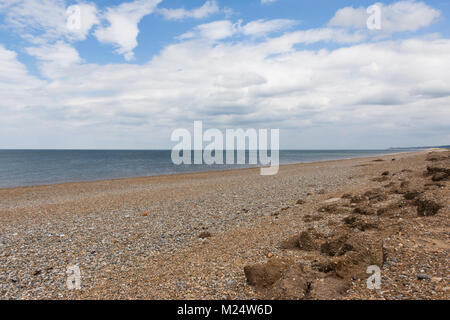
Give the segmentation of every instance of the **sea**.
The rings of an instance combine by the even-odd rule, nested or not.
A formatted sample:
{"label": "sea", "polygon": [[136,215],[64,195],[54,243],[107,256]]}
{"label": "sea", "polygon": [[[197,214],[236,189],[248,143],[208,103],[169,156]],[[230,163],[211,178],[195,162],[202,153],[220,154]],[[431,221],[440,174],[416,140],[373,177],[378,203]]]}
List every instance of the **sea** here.
{"label": "sea", "polygon": [[[235,169],[256,166],[251,164],[227,165],[186,164],[176,165],[172,162],[171,150],[0,150],[0,188],[5,188],[75,182],[149,176],[205,171]],[[288,164],[343,159],[382,155],[408,151],[403,149],[387,149],[385,150],[281,150],[279,156],[280,164]],[[247,152],[246,163],[248,163],[248,150]]]}

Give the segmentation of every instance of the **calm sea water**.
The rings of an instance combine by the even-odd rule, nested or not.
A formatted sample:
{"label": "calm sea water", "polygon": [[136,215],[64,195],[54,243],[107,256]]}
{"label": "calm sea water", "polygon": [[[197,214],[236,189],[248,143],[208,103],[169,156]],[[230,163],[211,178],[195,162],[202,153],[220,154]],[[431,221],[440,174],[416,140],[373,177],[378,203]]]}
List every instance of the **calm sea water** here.
{"label": "calm sea water", "polygon": [[[251,165],[216,165],[212,166],[204,165],[184,165],[178,166],[171,163],[171,150],[141,150],[137,151],[127,150],[27,150],[0,150],[0,188],[11,187],[84,181],[169,174],[189,172],[230,169],[246,167]],[[386,154],[403,151],[390,149],[386,150],[286,150],[280,151],[280,164],[307,162],[351,158]]]}

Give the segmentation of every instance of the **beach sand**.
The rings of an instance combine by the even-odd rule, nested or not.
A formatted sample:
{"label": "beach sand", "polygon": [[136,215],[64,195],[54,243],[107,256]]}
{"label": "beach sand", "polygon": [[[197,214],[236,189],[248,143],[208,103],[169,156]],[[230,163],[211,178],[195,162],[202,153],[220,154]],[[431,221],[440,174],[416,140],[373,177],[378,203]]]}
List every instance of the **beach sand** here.
{"label": "beach sand", "polygon": [[[392,155],[281,166],[277,176],[260,176],[258,168],[40,186],[5,189],[0,189],[0,298],[8,299],[282,299],[450,299],[449,256],[450,242],[449,213],[450,186],[447,171],[450,166],[450,153],[421,151]],[[381,290],[368,290],[366,283],[366,267],[377,263],[381,268]],[[81,290],[67,289],[67,267],[77,265],[81,272]]]}

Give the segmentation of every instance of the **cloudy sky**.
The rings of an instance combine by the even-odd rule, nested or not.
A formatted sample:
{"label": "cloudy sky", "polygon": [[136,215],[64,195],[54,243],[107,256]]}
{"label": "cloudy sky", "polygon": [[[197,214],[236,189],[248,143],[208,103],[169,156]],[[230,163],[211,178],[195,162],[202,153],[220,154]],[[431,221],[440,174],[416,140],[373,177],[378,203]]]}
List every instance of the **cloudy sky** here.
{"label": "cloudy sky", "polygon": [[370,15],[366,10],[374,1],[228,0],[113,0],[84,1],[54,0],[0,0],[0,148],[83,148],[140,149],[171,148],[170,134],[176,128],[192,128],[194,120],[203,120],[205,128],[280,128],[280,147],[300,149],[383,148],[395,146],[450,144],[450,0],[388,2],[376,3],[381,10],[381,29],[369,30],[366,22]]}

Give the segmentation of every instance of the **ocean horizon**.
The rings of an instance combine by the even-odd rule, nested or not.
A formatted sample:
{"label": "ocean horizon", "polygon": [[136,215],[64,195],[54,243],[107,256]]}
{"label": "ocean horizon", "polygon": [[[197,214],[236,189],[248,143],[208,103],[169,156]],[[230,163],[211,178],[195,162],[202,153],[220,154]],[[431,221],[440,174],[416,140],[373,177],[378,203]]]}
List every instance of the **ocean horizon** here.
{"label": "ocean horizon", "polygon": [[[259,164],[248,164],[248,150],[246,154],[246,164],[223,164],[208,165],[204,164],[180,165],[173,164],[171,158],[171,150],[108,150],[44,149],[40,150],[34,149],[2,149],[0,153],[0,188],[6,188],[63,183],[139,177],[219,170],[227,170],[263,166]],[[398,148],[400,149],[330,150],[280,150],[279,160],[281,164],[291,164],[365,157],[412,151]]]}

